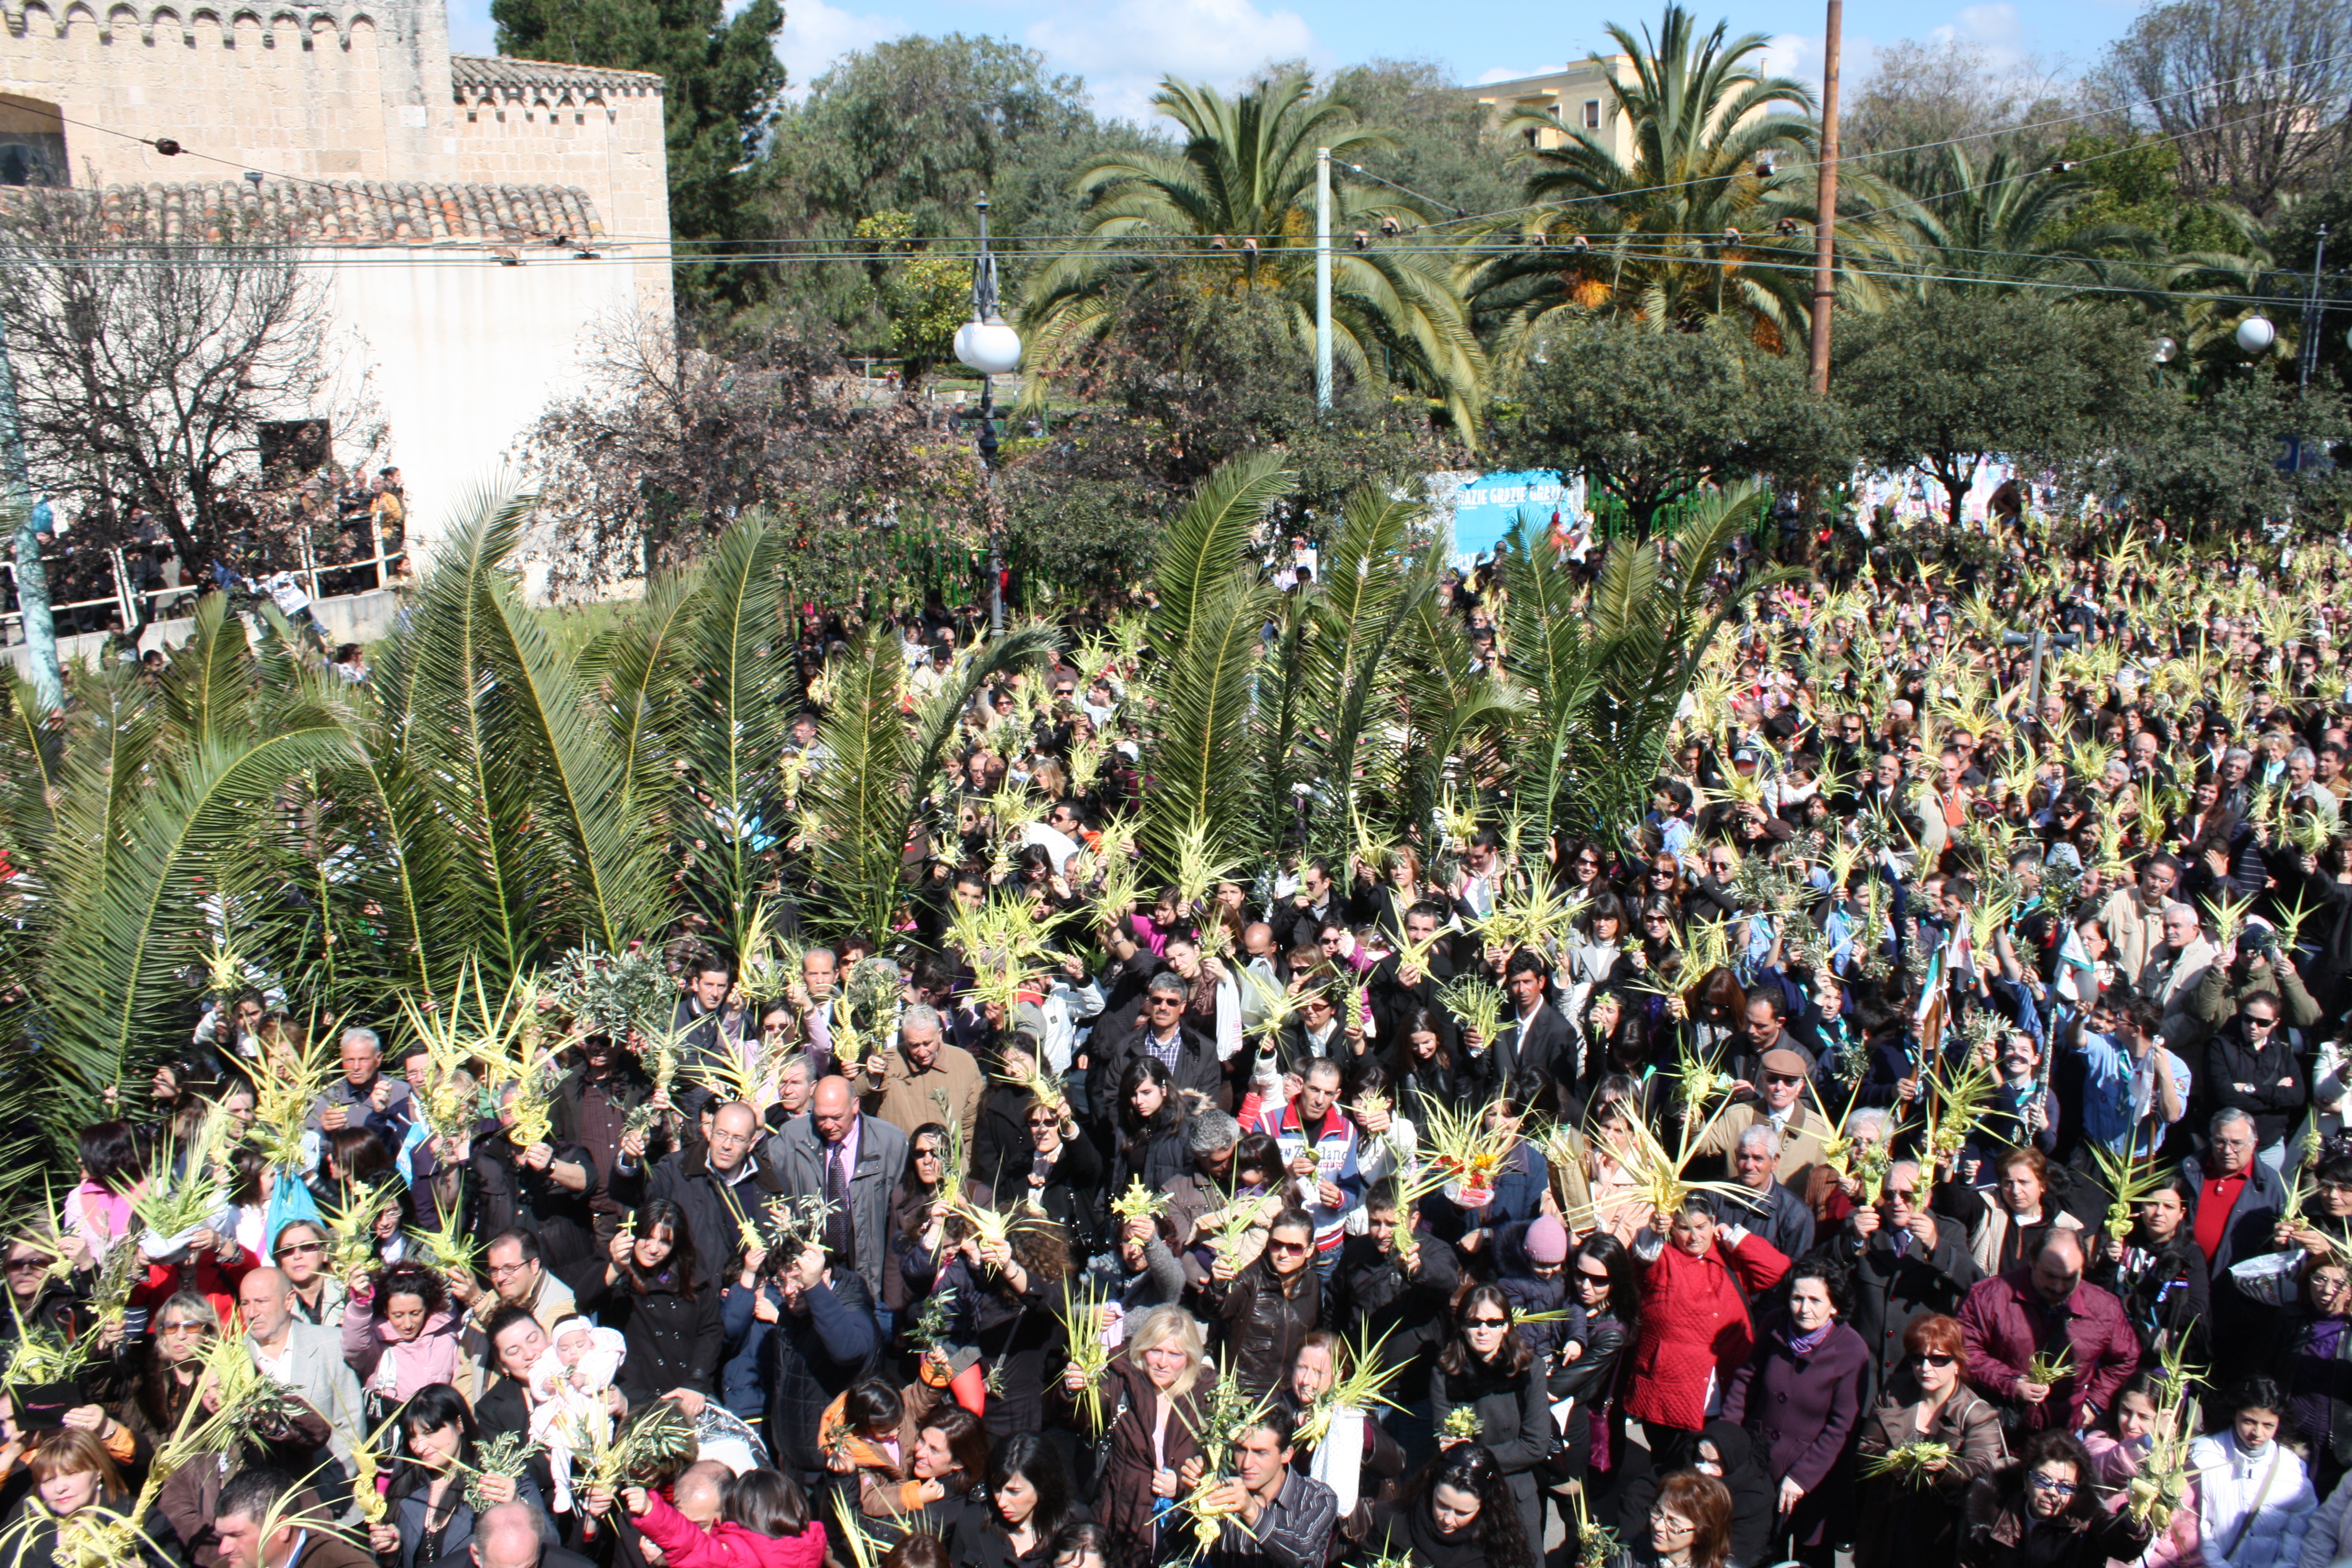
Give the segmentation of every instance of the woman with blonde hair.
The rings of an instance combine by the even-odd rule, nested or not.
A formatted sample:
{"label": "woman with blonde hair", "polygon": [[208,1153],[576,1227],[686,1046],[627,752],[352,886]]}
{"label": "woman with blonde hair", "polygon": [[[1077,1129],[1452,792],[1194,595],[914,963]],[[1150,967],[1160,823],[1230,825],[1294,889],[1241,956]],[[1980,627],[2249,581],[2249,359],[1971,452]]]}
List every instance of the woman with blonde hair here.
{"label": "woman with blonde hair", "polygon": [[122,1474],[96,1435],[86,1428],[69,1426],[41,1433],[31,1444],[24,1463],[35,1490],[17,1517],[23,1530],[12,1562],[19,1568],[43,1568],[48,1564],[70,1564],[82,1557],[72,1538],[79,1525],[110,1523],[129,1493]]}
{"label": "woman with blonde hair", "polygon": [[[1119,1562],[1157,1561],[1156,1500],[1181,1496],[1181,1471],[1200,1454],[1192,1432],[1201,1421],[1201,1406],[1216,1375],[1207,1358],[1202,1326],[1183,1308],[1171,1304],[1154,1308],[1142,1318],[1103,1380],[1101,1391],[1107,1418],[1106,1452],[1094,1506],[1097,1518],[1112,1538]],[[1066,1372],[1061,1387],[1073,1399],[1087,1384],[1075,1365]]]}

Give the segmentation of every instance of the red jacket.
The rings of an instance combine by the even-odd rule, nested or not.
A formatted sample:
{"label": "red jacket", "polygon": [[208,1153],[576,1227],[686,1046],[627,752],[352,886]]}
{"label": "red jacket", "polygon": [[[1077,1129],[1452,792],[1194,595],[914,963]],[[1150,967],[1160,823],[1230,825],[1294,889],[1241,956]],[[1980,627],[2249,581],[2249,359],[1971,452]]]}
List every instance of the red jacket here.
{"label": "red jacket", "polygon": [[[2075,1431],[2093,1421],[2087,1410],[2106,1411],[2139,1363],[2139,1342],[2120,1303],[2110,1292],[2088,1283],[2078,1283],[2070,1300],[2055,1308],[2045,1307],[2032,1282],[2031,1267],[2021,1267],[1971,1287],[1958,1313],[1963,1331],[1969,1379],[1979,1393],[2021,1411],[2028,1432],[2054,1427]],[[2053,1386],[2053,1396],[2038,1405],[2023,1405],[2016,1397],[2023,1371],[2037,1351],[2055,1355],[2063,1350],[2073,1373]],[[2063,1423],[2051,1417],[2063,1410]]]}
{"label": "red jacket", "polygon": [[172,1295],[187,1290],[205,1297],[216,1312],[226,1332],[235,1332],[237,1322],[238,1291],[243,1279],[259,1261],[250,1250],[240,1247],[236,1261],[224,1266],[210,1248],[191,1259],[184,1255],[180,1260],[166,1263],[147,1259],[145,1278],[131,1290],[128,1302],[134,1311],[144,1308],[152,1316]]}
{"label": "red jacket", "polygon": [[1752,1233],[1731,1247],[1719,1237],[1709,1253],[1696,1258],[1669,1243],[1643,1276],[1641,1321],[1625,1412],[1634,1419],[1694,1433],[1705,1426],[1710,1374],[1718,1389],[1727,1389],[1734,1373],[1749,1357],[1755,1345],[1747,1299],[1777,1285],[1790,1267],[1790,1258]]}
{"label": "red jacket", "polygon": [[822,1568],[825,1555],[825,1526],[813,1520],[804,1531],[793,1537],[774,1537],[756,1533],[734,1523],[719,1522],[707,1532],[688,1521],[658,1494],[649,1494],[649,1510],[634,1521],[645,1536],[659,1546],[671,1568]]}

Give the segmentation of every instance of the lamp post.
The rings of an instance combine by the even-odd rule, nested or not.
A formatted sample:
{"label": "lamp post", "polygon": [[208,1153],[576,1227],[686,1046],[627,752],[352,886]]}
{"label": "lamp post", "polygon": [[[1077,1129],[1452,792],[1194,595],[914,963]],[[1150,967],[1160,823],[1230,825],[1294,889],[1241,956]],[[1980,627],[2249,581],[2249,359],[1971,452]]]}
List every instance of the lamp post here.
{"label": "lamp post", "polygon": [[994,479],[998,446],[993,422],[992,377],[1017,370],[1022,350],[1020,336],[1000,315],[995,263],[989,247],[988,219],[990,202],[984,195],[978,199],[980,248],[973,273],[972,318],[956,331],[953,346],[957,360],[982,374],[982,395],[979,411],[978,447],[983,468],[985,506],[987,510],[991,633],[1001,634],[1003,626],[1003,583]]}

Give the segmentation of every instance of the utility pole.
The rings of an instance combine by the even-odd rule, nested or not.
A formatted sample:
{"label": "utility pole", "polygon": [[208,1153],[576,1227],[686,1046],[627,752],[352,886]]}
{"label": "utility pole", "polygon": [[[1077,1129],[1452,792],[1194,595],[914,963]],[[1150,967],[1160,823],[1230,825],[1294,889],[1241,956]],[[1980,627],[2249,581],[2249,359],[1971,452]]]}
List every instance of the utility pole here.
{"label": "utility pole", "polygon": [[1331,310],[1332,284],[1330,149],[1317,148],[1316,359],[1315,368],[1317,402],[1319,412],[1329,411],[1333,395],[1333,349]]}
{"label": "utility pole", "polygon": [[5,346],[5,324],[0,324],[0,497],[15,518],[16,581],[21,628],[29,651],[35,699],[44,712],[55,713],[63,708],[64,698],[47,574],[39,552],[40,534],[49,531],[50,514],[46,503],[37,505],[31,491],[11,363]]}
{"label": "utility pole", "polygon": [[1809,369],[1813,394],[1824,396],[1828,391],[1832,320],[1834,294],[1834,241],[1839,152],[1839,82],[1843,0],[1827,0],[1821,158],[1819,166],[1815,272],[1811,328]]}
{"label": "utility pole", "polygon": [[[2323,329],[2324,312],[2320,301],[2328,227],[2323,224],[2318,227],[2311,285],[2304,310],[2298,353],[2298,403],[2305,399],[2310,376],[2316,364]],[[2300,474],[2305,439],[2299,431],[2293,439],[2292,471]]]}

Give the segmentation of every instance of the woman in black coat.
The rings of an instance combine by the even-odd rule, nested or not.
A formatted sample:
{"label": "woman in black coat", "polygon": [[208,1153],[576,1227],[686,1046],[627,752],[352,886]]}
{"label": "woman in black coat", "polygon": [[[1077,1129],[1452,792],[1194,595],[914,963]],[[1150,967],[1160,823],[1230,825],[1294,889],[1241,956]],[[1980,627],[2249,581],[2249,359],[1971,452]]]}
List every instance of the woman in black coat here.
{"label": "woman in black coat", "polygon": [[1036,1431],[1013,1434],[992,1453],[985,1487],[968,1493],[950,1536],[949,1559],[954,1568],[1052,1568],[1055,1538],[1071,1524],[1087,1521],[1083,1505],[1073,1501],[1067,1470],[1055,1447]]}
{"label": "woman in black coat", "polygon": [[[1482,1283],[1464,1293],[1454,1308],[1454,1331],[1433,1366],[1429,1387],[1432,1420],[1444,1449],[1472,1442],[1488,1450],[1507,1482],[1528,1540],[1541,1541],[1541,1501],[1534,1473],[1554,1447],[1556,1430],[1550,1413],[1543,1368],[1513,1325],[1510,1300],[1496,1286]],[[1449,1420],[1476,1423],[1474,1434],[1448,1436]]]}
{"label": "woman in black coat", "polygon": [[1320,1320],[1320,1287],[1314,1258],[1313,1221],[1304,1210],[1287,1206],[1271,1223],[1265,1251],[1235,1277],[1219,1278],[1226,1267],[1222,1260],[1213,1263],[1207,1292],[1226,1329],[1231,1373],[1250,1398],[1262,1398],[1287,1381],[1299,1346]]}
{"label": "woman in black coat", "polygon": [[715,1288],[696,1290],[697,1264],[690,1227],[681,1207],[669,1200],[651,1200],[639,1209],[635,1226],[614,1237],[599,1305],[607,1326],[620,1326],[627,1346],[619,1385],[632,1408],[677,1388],[716,1396],[716,1374],[723,1344],[720,1291]]}
{"label": "woman in black coat", "polygon": [[[1964,1506],[1958,1568],[2104,1568],[2108,1562],[2132,1562],[2147,1551],[2153,1533],[2147,1522],[2136,1521],[2129,1508],[2108,1511],[2105,1491],[2096,1483],[2096,1465],[2080,1440],[2065,1431],[2042,1431],[2032,1436],[2019,1463],[1972,1483]],[[2029,1480],[2038,1476],[2074,1490],[2062,1493]]]}
{"label": "woman in black coat", "polygon": [[1068,1234],[1080,1256],[1091,1254],[1097,1241],[1095,1215],[1102,1190],[1103,1168],[1100,1155],[1090,1142],[1079,1134],[1066,1102],[1053,1107],[1032,1097],[1024,1110],[1024,1135],[1028,1142],[1024,1159],[1007,1161],[995,1194],[999,1205],[1015,1209],[1032,1203]]}
{"label": "woman in black coat", "polygon": [[1373,1503],[1366,1545],[1388,1557],[1405,1557],[1423,1568],[1526,1568],[1535,1563],[1509,1482],[1491,1451],[1478,1443],[1462,1443],[1438,1455],[1412,1479],[1394,1506]]}
{"label": "woman in black coat", "polygon": [[1566,1398],[1575,1401],[1552,1472],[1557,1479],[1583,1479],[1591,1463],[1593,1419],[1605,1419],[1616,1390],[1621,1360],[1637,1328],[1642,1283],[1633,1254],[1612,1235],[1596,1231],[1577,1247],[1566,1264],[1572,1300],[1586,1312],[1586,1331],[1580,1354],[1572,1361],[1555,1361],[1547,1371],[1548,1396],[1555,1404]]}
{"label": "woman in black coat", "polygon": [[1114,1195],[1124,1193],[1131,1181],[1139,1179],[1150,1192],[1159,1193],[1167,1180],[1192,1171],[1188,1115],[1177,1084],[1167,1067],[1147,1053],[1139,1053],[1127,1066],[1118,1084],[1114,1151],[1108,1186]]}

